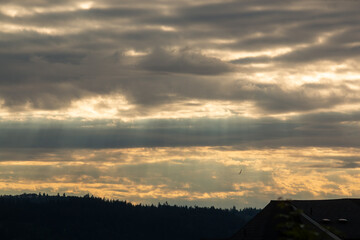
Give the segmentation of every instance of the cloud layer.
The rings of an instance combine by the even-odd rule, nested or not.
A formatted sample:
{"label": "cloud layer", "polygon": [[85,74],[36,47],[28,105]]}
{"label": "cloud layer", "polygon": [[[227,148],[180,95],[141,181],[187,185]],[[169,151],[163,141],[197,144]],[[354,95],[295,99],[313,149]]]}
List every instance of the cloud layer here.
{"label": "cloud layer", "polygon": [[2,67],[0,71],[0,96],[3,100],[3,106],[11,111],[22,109],[27,105],[31,109],[57,110],[68,108],[72,102],[86,97],[119,93],[136,106],[156,109],[161,105],[180,101],[205,100],[228,100],[238,104],[249,101],[262,111],[275,113],[300,112],[319,109],[326,109],[345,104],[358,104],[359,100],[357,96],[359,73],[355,63],[359,60],[358,26],[359,18],[356,10],[359,4],[355,1],[347,1],[340,6],[334,2],[322,3],[289,1],[285,4],[275,1],[270,5],[265,1],[254,1],[198,2],[194,4],[188,1],[173,3],[160,1],[123,3],[103,0],[95,2],[65,1],[61,2],[41,1],[31,1],[4,2],[0,5],[1,13],[0,17],[2,37],[0,44]]}
{"label": "cloud layer", "polygon": [[134,202],[149,203],[168,202],[172,204],[183,204],[228,207],[236,206],[241,207],[251,206],[262,207],[267,204],[269,199],[275,199],[281,196],[287,198],[317,199],[321,198],[356,197],[360,192],[359,184],[352,184],[359,181],[359,149],[339,148],[305,148],[257,149],[240,150],[230,147],[215,148],[211,147],[191,147],[189,148],[152,148],[112,149],[92,150],[24,149],[20,152],[13,149],[2,150],[0,156],[0,185],[3,193],[36,192],[62,193],[82,195],[89,192],[100,197],[127,199]]}
{"label": "cloud layer", "polygon": [[212,119],[205,118],[187,119],[161,119],[139,120],[130,122],[96,121],[63,121],[17,122],[6,122],[0,123],[0,148],[33,148],[125,148],[134,147],[215,146],[237,146],[242,148],[287,147],[308,147],[312,146],[323,147],[360,147],[357,140],[360,133],[359,123],[360,119],[360,113],[345,114],[336,112],[329,112],[290,117],[284,121],[276,118],[243,118],[235,117]]}
{"label": "cloud layer", "polygon": [[[232,1],[206,0],[188,1],[144,0],[126,1],[104,0],[94,1],[2,0],[0,7],[0,194],[27,191],[86,193],[147,203],[170,200],[176,203],[186,203],[225,206],[237,205],[262,207],[269,199],[281,196],[293,198],[322,198],[359,196],[359,170],[360,74],[358,64],[360,60],[359,1],[316,1],[244,0]],[[244,178],[238,179],[238,169],[244,169]]]}

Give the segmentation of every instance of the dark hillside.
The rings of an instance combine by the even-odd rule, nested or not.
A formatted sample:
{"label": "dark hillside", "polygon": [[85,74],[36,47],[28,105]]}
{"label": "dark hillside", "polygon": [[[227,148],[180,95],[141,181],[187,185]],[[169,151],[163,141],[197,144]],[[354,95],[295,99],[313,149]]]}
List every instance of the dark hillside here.
{"label": "dark hillside", "polygon": [[166,203],[155,206],[133,205],[125,201],[107,200],[86,195],[82,197],[51,196],[38,194],[24,194],[16,196],[0,196],[0,239],[68,239],[112,239],[133,240],[137,239],[158,240],[185,240],[208,238],[223,238],[231,236],[260,210],[249,208],[241,210],[231,209],[221,209],[201,207],[171,206]]}

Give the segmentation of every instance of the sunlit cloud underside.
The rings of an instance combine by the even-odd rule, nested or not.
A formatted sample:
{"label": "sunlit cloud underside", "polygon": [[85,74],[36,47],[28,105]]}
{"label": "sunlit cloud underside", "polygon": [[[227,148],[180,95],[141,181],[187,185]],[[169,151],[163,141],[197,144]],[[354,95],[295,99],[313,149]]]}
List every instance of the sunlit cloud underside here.
{"label": "sunlit cloud underside", "polygon": [[269,199],[275,199],[279,197],[298,199],[316,199],[346,197],[354,197],[360,195],[360,186],[355,182],[360,182],[360,172],[359,149],[347,148],[294,148],[238,150],[233,147],[191,147],[187,148],[150,148],[82,150],[59,150],[39,149],[35,151],[31,149],[13,150],[6,150],[1,152],[0,175],[0,186],[3,194],[14,194],[24,192],[66,193],[72,195],[82,195],[88,193],[101,197],[126,200],[136,203],[154,203],[167,201],[173,204],[183,204],[228,207],[235,205],[241,207],[250,206],[263,207]]}

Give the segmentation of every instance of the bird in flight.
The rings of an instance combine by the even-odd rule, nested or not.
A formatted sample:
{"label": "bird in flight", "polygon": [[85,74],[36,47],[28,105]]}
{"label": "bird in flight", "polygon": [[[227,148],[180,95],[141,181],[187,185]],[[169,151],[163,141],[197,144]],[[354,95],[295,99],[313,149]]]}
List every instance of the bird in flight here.
{"label": "bird in flight", "polygon": [[240,175],[242,172],[242,168],[238,174]]}

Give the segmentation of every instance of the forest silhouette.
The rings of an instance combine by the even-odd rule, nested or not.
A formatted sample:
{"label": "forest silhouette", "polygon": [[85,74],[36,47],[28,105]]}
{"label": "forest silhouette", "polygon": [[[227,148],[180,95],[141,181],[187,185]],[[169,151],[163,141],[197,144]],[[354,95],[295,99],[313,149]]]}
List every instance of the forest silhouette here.
{"label": "forest silhouette", "polygon": [[40,194],[25,194],[13,196],[8,195],[0,196],[0,239],[66,239],[70,240],[85,239],[109,239],[136,240],[145,239],[150,240],[154,239],[161,240],[192,240],[224,238],[231,236],[261,210],[253,208],[245,208],[239,211],[234,207],[230,209],[220,209],[212,207],[184,206],[172,206],[166,203],[156,205],[136,205],[125,201],[104,199],[88,195],[82,197],[61,195],[54,196],[38,193]]}

